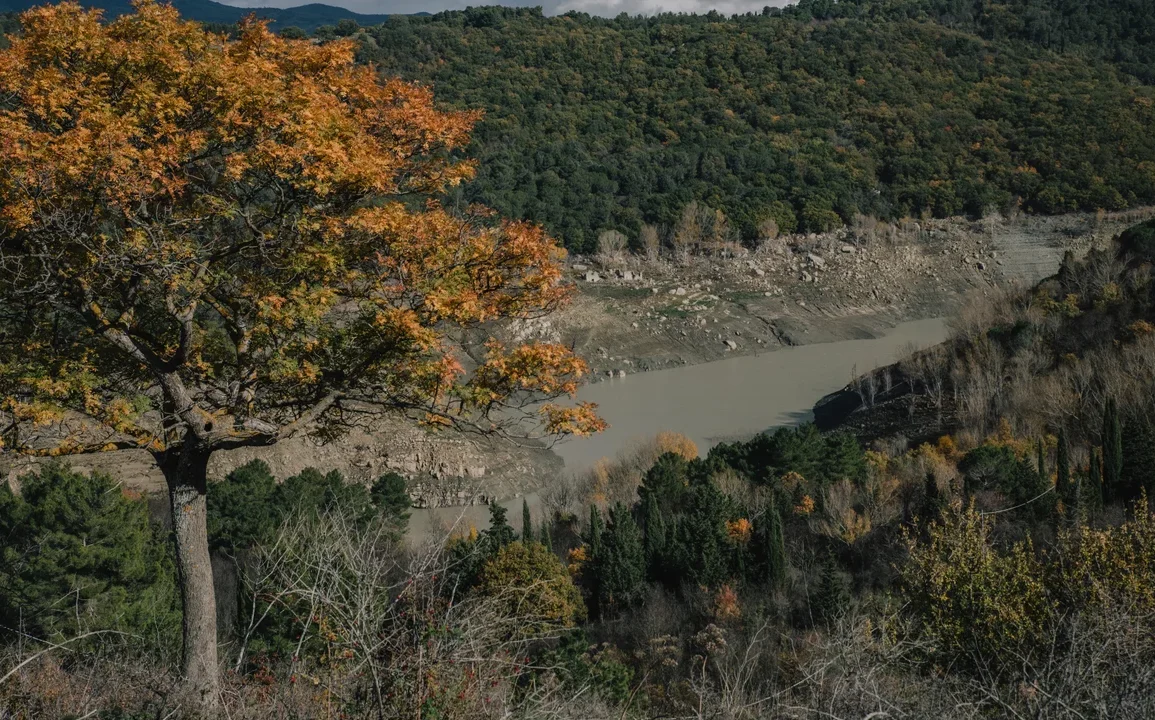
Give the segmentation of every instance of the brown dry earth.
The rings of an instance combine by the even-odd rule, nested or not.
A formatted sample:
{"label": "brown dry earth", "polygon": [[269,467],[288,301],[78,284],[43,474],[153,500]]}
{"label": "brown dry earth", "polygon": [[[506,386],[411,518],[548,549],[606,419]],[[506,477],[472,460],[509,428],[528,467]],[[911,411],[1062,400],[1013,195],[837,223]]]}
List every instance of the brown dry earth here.
{"label": "brown dry earth", "polygon": [[[569,343],[589,360],[597,378],[715,360],[735,354],[763,352],[787,346],[878,336],[902,321],[950,315],[968,292],[988,292],[1005,283],[1032,283],[1056,271],[1065,251],[1083,252],[1155,212],[1146,210],[1107,216],[1078,215],[972,222],[962,219],[924,221],[856,235],[848,231],[783,238],[753,252],[720,258],[692,257],[680,262],[623,258],[605,262],[572,257],[568,271],[581,290],[572,305],[548,318],[520,323],[506,330],[507,339],[538,338]],[[217,453],[209,470],[215,479],[251,459],[264,459],[281,479],[308,467],[341,470],[350,480],[367,481],[390,469],[409,477],[415,502],[422,505],[470,504],[536,490],[562,471],[560,460],[543,447],[448,434],[432,434],[397,420],[383,422],[371,432],[357,432],[323,447],[303,438],[274,446]],[[77,469],[106,471],[129,487],[146,492],[162,490],[164,481],[150,456],[142,451],[120,451],[69,459]],[[13,481],[38,461],[0,456],[0,477]]]}

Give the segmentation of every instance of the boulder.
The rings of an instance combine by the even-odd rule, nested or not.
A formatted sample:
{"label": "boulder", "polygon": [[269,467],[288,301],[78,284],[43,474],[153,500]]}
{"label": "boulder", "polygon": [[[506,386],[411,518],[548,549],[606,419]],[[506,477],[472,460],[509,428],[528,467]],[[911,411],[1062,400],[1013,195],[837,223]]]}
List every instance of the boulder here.
{"label": "boulder", "polygon": [[729,350],[736,350],[738,346],[736,342],[732,340],[728,339],[723,342]]}
{"label": "boulder", "polygon": [[597,282],[601,279],[599,274],[595,271],[590,270],[585,273],[584,278],[586,282]]}
{"label": "boulder", "polygon": [[811,253],[807,254],[807,259],[810,263],[816,267],[821,268],[825,267],[826,262],[823,258],[818,255]]}

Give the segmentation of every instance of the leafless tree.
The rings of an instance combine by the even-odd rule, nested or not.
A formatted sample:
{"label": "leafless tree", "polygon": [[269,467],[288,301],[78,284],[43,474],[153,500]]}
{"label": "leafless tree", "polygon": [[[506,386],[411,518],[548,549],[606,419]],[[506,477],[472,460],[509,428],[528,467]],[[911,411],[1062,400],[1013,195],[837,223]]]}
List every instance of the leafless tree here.
{"label": "leafless tree", "polygon": [[647,260],[653,261],[658,259],[660,250],[660,236],[657,227],[651,224],[646,224],[641,227],[639,238],[639,242],[642,252]]}

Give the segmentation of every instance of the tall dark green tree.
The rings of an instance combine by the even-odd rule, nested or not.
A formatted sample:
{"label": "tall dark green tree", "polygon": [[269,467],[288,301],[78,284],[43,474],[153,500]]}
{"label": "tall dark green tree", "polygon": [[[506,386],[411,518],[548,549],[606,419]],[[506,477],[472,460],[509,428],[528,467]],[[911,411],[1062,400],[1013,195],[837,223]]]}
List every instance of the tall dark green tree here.
{"label": "tall dark green tree", "polygon": [[763,581],[773,589],[780,589],[785,586],[788,565],[781,514],[776,505],[772,505],[759,520],[759,525],[755,529],[755,535],[759,546],[758,559],[763,570]]}
{"label": "tall dark green tree", "polygon": [[1115,399],[1112,397],[1107,399],[1104,413],[1102,435],[1104,501],[1109,503],[1121,500],[1123,495],[1122,488],[1122,477],[1123,455],[1121,426]]}
{"label": "tall dark green tree", "polygon": [[644,547],[647,571],[650,578],[656,580],[660,577],[664,570],[666,547],[668,541],[666,527],[662,513],[655,496],[651,493],[644,496],[641,505],[644,534]]}
{"label": "tall dark green tree", "polygon": [[1121,436],[1121,448],[1122,462],[1116,500],[1131,501],[1137,498],[1145,490],[1150,493],[1151,478],[1155,472],[1155,430],[1145,416],[1137,415],[1128,420],[1123,426]]}
{"label": "tall dark green tree", "polygon": [[652,499],[660,512],[666,517],[670,517],[681,504],[681,499],[688,485],[689,463],[684,457],[675,453],[666,453],[659,457],[646,473],[638,490],[639,498],[643,504]]}
{"label": "tall dark green tree", "polygon": [[1050,485],[1050,478],[1048,470],[1046,466],[1046,461],[1043,440],[1040,438],[1037,442],[1037,448],[1036,469],[1038,474],[1039,482],[1039,487],[1045,488]]}
{"label": "tall dark green tree", "polygon": [[523,542],[529,543],[535,540],[530,510],[527,499],[523,499],[522,518],[522,531],[521,535]]}
{"label": "tall dark green tree", "polygon": [[590,549],[589,561],[595,561],[600,557],[602,546],[603,524],[600,513],[596,505],[591,504],[590,509],[589,523],[585,540]]}
{"label": "tall dark green tree", "polygon": [[378,511],[395,522],[399,527],[404,528],[407,524],[412,510],[412,500],[409,495],[405,478],[396,472],[389,472],[380,476],[371,486],[370,495],[371,501]]}
{"label": "tall dark green tree", "polygon": [[670,584],[686,583],[710,587],[715,587],[726,579],[730,572],[730,544],[726,530],[726,522],[729,518],[731,508],[726,497],[709,478],[694,480],[685,496],[683,512],[679,513],[670,546],[671,566],[664,581]]}
{"label": "tall dark green tree", "polygon": [[937,477],[933,471],[928,471],[924,480],[924,493],[921,514],[924,521],[937,520],[940,514],[947,504],[947,499],[939,488]]}
{"label": "tall dark green tree", "polygon": [[617,503],[610,509],[609,522],[602,537],[601,552],[595,563],[598,580],[597,610],[603,615],[631,605],[640,600],[645,588],[645,577],[646,563],[641,533],[629,509],[623,504]]}
{"label": "tall dark green tree", "polygon": [[509,524],[506,517],[507,513],[506,508],[495,501],[489,503],[490,521],[490,527],[483,533],[482,538],[486,545],[487,553],[494,553],[499,549],[516,541],[518,535]]}
{"label": "tall dark green tree", "polygon": [[848,608],[850,599],[849,585],[832,554],[828,554],[824,557],[821,567],[818,582],[810,599],[812,614],[816,621],[825,623],[833,620],[845,613]]}
{"label": "tall dark green tree", "polygon": [[211,548],[231,554],[267,540],[273,535],[282,519],[282,510],[278,501],[277,483],[265,461],[254,460],[231,471],[222,481],[209,484],[207,488],[207,526]]}
{"label": "tall dark green tree", "polygon": [[1090,452],[1087,480],[1084,490],[1084,497],[1093,501],[1094,507],[1102,507],[1105,500],[1105,491],[1102,477],[1103,475],[1100,453],[1092,445]]}
{"label": "tall dark green tree", "polygon": [[1075,500],[1074,491],[1071,480],[1069,450],[1065,430],[1060,428],[1057,441],[1056,458],[1056,493],[1069,512]]}

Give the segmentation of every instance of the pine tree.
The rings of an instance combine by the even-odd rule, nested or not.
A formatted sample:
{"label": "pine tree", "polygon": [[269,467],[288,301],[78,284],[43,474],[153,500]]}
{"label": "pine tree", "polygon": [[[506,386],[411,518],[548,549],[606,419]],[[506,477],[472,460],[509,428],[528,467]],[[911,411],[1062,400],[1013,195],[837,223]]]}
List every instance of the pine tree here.
{"label": "pine tree", "polygon": [[1122,468],[1123,460],[1122,435],[1115,398],[1108,398],[1104,413],[1102,436],[1104,501],[1108,503],[1122,499]]}
{"label": "pine tree", "polygon": [[609,523],[602,536],[601,552],[596,564],[598,576],[598,611],[603,615],[614,609],[629,606],[639,599],[644,589],[645,577],[645,555],[641,533],[628,508],[623,503],[617,503],[609,512]]}
{"label": "pine tree", "polygon": [[1069,510],[1075,501],[1071,480],[1068,446],[1064,428],[1059,430],[1056,454],[1056,492],[1059,498]]}
{"label": "pine tree", "polygon": [[506,519],[507,509],[494,501],[489,504],[490,518],[490,528],[485,531],[484,536],[488,545],[487,550],[488,554],[492,554],[502,547],[510,544],[517,539],[517,535]]}
{"label": "pine tree", "polygon": [[765,572],[764,579],[769,586],[774,589],[780,589],[785,585],[787,573],[787,560],[781,515],[776,505],[768,508],[763,517],[762,526],[755,535],[759,541],[761,559]]}
{"label": "pine tree", "polygon": [[532,523],[530,511],[527,500],[523,498],[523,504],[522,513],[523,517],[522,532],[521,536],[523,541],[527,543],[532,542],[534,539]]}
{"label": "pine tree", "polygon": [[372,502],[386,517],[391,518],[402,528],[407,524],[412,506],[412,501],[408,493],[405,478],[394,471],[381,475],[373,484],[370,493]]}

